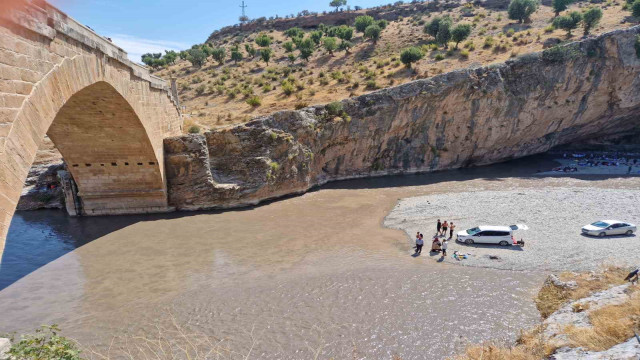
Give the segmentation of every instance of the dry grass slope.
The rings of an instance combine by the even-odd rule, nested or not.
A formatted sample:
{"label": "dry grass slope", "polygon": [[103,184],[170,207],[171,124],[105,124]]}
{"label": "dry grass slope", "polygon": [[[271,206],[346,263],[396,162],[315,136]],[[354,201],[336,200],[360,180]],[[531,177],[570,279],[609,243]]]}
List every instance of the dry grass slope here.
{"label": "dry grass slope", "polygon": [[[640,331],[640,287],[636,285],[630,288],[630,300],[622,304],[605,306],[590,313],[589,317],[592,327],[580,328],[570,326],[564,329],[564,333],[569,336],[572,347],[581,347],[588,350],[597,351],[606,350],[631,338],[635,332]],[[551,285],[545,285],[540,291],[536,299],[536,305],[545,319],[563,305],[569,302],[584,298],[592,294],[624,283],[622,279],[627,275],[629,269],[608,266],[604,268],[596,274],[590,273],[564,273],[559,276],[564,281],[576,281],[578,286],[575,290],[564,289]],[[521,333],[515,345],[510,346],[502,344],[490,343],[468,346],[463,354],[453,358],[455,360],[538,360],[546,358],[554,352],[557,348],[545,342],[543,335],[544,325],[539,325],[532,329]],[[578,307],[574,307],[574,311],[581,311],[586,309]]]}
{"label": "dry grass slope", "polygon": [[[411,17],[399,18],[389,23],[376,44],[364,38],[361,32],[355,32],[350,52],[336,51],[332,55],[319,45],[307,63],[297,58],[292,65],[285,44],[290,41],[282,31],[270,30],[265,33],[273,39],[270,47],[273,52],[268,65],[257,56],[249,57],[245,50],[245,44],[260,48],[255,42],[258,33],[242,33],[217,38],[212,46],[226,48],[228,58],[221,65],[210,57],[202,67],[193,67],[187,60],[178,60],[174,65],[158,70],[155,74],[163,78],[178,77],[181,104],[186,106],[188,119],[185,131],[194,124],[204,129],[245,122],[256,116],[269,114],[275,111],[305,107],[314,104],[326,103],[453,70],[505,61],[511,57],[542,50],[545,41],[573,41],[581,38],[581,28],[568,37],[563,30],[555,30],[549,26],[554,17],[553,8],[542,5],[532,16],[530,23],[520,24],[508,19],[507,11],[490,10],[469,4],[457,8],[428,13],[416,13]],[[590,7],[601,8],[604,16],[592,33],[596,34],[634,25],[628,11],[623,9],[626,1],[610,0],[600,3],[578,2],[571,4],[566,12],[575,10],[582,11]],[[455,24],[471,24],[471,35],[456,48],[452,41],[446,48],[435,46],[433,38],[423,32],[424,24],[436,17],[449,15]],[[421,47],[426,55],[409,69],[400,62],[400,51],[411,46]],[[236,44],[245,58],[236,64],[229,57],[231,49]],[[256,105],[256,98],[260,99],[260,105]]]}

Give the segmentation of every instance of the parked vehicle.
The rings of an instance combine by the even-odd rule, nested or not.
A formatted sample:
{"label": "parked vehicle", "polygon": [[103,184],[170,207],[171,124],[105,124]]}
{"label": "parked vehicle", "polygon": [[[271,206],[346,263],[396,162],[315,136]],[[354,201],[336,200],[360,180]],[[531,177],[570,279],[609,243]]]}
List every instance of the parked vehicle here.
{"label": "parked vehicle", "polygon": [[601,220],[588,225],[582,227],[582,234],[589,235],[601,237],[613,235],[625,235],[629,236],[636,232],[637,228],[635,225],[625,222],[617,220]]}
{"label": "parked vehicle", "polygon": [[503,226],[480,226],[457,232],[456,241],[465,243],[466,244],[482,243],[491,244],[498,244],[502,246],[508,246],[514,244],[516,242],[513,236],[513,231],[518,230],[528,230],[527,226],[523,224],[517,224],[519,225]]}

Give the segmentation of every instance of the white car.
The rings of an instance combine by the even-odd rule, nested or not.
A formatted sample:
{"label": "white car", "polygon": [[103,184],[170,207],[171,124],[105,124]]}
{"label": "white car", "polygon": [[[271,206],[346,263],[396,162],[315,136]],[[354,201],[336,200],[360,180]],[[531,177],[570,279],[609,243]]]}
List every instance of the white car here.
{"label": "white car", "polygon": [[602,237],[612,235],[630,235],[637,231],[637,227],[635,225],[625,222],[617,220],[602,220],[593,223],[589,225],[582,227],[582,234]]}
{"label": "white car", "polygon": [[466,230],[459,231],[456,237],[456,241],[470,245],[476,243],[498,244],[502,246],[506,246],[514,244],[513,231],[522,229],[523,230],[528,230],[527,226],[523,224],[517,224],[519,225],[503,226],[482,226],[476,227]]}

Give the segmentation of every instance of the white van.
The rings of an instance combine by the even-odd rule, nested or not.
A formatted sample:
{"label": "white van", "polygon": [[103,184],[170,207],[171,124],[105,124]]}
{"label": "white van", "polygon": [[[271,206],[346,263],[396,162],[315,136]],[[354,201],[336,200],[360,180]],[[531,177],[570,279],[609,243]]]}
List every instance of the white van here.
{"label": "white van", "polygon": [[526,225],[522,224],[506,226],[482,226],[476,227],[466,230],[459,231],[456,237],[456,241],[465,243],[466,244],[482,243],[491,244],[498,244],[502,246],[506,246],[514,244],[513,231],[522,229],[523,230],[529,229]]}

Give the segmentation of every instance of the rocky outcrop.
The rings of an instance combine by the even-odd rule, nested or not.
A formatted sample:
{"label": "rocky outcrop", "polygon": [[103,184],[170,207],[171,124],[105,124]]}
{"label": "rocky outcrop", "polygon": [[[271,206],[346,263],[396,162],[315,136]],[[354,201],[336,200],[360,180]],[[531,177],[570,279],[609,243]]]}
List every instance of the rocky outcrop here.
{"label": "rocky outcrop", "polygon": [[640,340],[634,337],[623,343],[614,346],[607,350],[599,352],[585,350],[581,348],[570,348],[566,347],[558,350],[548,359],[553,360],[637,360],[640,355]]}
{"label": "rocky outcrop", "polygon": [[20,199],[17,205],[17,210],[33,210],[47,208],[63,208],[62,189],[57,175],[58,171],[64,169],[64,163],[59,161],[49,164],[41,164],[32,166],[29,171]]}
{"label": "rocky outcrop", "polygon": [[631,132],[640,126],[640,60],[635,54],[634,43],[640,27],[634,27],[514,59],[502,64],[456,71],[355,97],[330,106],[316,106],[294,111],[282,111],[234,127],[210,131],[202,135],[187,135],[165,140],[166,166],[170,203],[178,209],[221,208],[253,204],[266,199],[305,191],[313,186],[339,179],[441,170],[488,164],[543,152],[555,146],[576,141]]}

